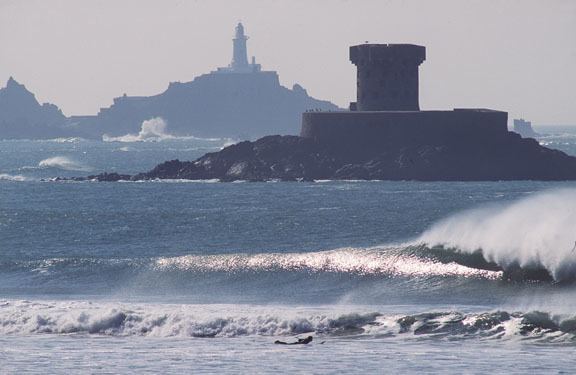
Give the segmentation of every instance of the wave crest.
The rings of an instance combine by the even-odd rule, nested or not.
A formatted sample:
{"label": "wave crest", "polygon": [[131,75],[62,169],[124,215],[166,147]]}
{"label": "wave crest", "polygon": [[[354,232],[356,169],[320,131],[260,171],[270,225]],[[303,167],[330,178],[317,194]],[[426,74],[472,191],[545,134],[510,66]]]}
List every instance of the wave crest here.
{"label": "wave crest", "polygon": [[443,247],[467,254],[481,253],[486,261],[495,263],[505,270],[546,270],[555,281],[573,280],[576,276],[576,189],[562,189],[538,193],[512,203],[501,206],[493,206],[466,211],[452,216],[434,225],[420,236],[418,242],[433,247]]}
{"label": "wave crest", "polygon": [[389,248],[355,249],[351,248],[317,252],[303,253],[272,253],[250,254],[205,255],[189,255],[167,258],[160,258],[155,261],[156,269],[174,269],[201,272],[254,272],[295,271],[316,273],[320,272],[347,273],[359,275],[378,275],[424,277],[431,276],[446,276],[477,277],[495,279],[500,277],[500,273],[495,271],[470,268],[453,262],[445,263],[431,259],[427,259],[405,251],[405,247]]}
{"label": "wave crest", "polygon": [[77,162],[67,157],[63,156],[57,156],[55,157],[48,158],[39,162],[38,167],[43,168],[55,168],[70,171],[81,171],[88,172],[94,169],[90,167]]}
{"label": "wave crest", "polygon": [[168,126],[166,121],[160,117],[155,117],[142,122],[140,130],[138,134],[128,134],[115,137],[104,134],[102,138],[103,142],[122,142],[126,143],[139,142],[155,142],[167,140],[198,140],[212,142],[226,142],[223,144],[231,144],[236,143],[229,139],[213,138],[200,138],[192,136],[177,136],[170,134],[167,130]]}
{"label": "wave crest", "polygon": [[31,181],[31,179],[27,177],[20,175],[13,175],[2,173],[0,173],[0,181],[4,180],[5,181],[13,181],[18,182]]}

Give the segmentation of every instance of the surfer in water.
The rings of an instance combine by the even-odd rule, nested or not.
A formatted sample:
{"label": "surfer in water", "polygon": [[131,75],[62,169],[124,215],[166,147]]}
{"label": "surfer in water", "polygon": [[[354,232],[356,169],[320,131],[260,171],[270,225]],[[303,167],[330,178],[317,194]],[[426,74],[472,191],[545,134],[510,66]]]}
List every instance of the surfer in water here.
{"label": "surfer in water", "polygon": [[312,342],[313,338],[312,336],[309,336],[305,338],[304,339],[300,338],[299,337],[298,341],[290,343],[278,340],[275,341],[274,344],[289,345],[310,344],[308,343]]}

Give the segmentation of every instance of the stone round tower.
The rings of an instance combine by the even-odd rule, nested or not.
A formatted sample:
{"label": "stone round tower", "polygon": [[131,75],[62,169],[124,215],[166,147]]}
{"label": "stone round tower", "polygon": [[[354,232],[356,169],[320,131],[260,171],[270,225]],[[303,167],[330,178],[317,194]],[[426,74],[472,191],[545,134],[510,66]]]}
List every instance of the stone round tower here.
{"label": "stone round tower", "polygon": [[357,66],[357,103],[351,103],[351,110],[366,111],[419,111],[419,86],[418,67],[425,59],[425,47],[411,44],[364,44],[350,47],[350,61]]}

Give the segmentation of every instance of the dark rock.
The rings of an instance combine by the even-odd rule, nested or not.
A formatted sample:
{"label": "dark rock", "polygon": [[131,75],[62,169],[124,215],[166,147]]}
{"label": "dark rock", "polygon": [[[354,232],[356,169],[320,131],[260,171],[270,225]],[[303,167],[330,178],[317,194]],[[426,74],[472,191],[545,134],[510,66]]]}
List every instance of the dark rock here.
{"label": "dark rock", "polygon": [[[104,173],[97,175],[92,175],[84,177],[76,177],[71,180],[78,181],[89,181],[108,182],[127,181],[131,180],[131,176],[124,174],[119,174],[114,172],[112,173],[108,173],[104,172]],[[67,180],[63,178],[59,178],[55,180]]]}
{"label": "dark rock", "polygon": [[292,136],[268,136],[252,142],[246,141],[225,148],[219,152],[209,153],[194,161],[171,160],[160,164],[150,171],[132,176],[107,173],[83,179],[102,181],[172,179],[218,179],[223,182],[240,180],[251,181],[279,180],[284,181],[306,181],[324,179],[353,180],[416,180],[425,181],[534,180],[576,180],[576,159],[556,150],[547,149],[531,139],[523,139],[513,133],[509,133],[504,139],[492,144],[469,142],[441,146],[424,144],[407,147],[400,145],[383,149],[376,148],[362,151],[361,155],[350,154],[342,155],[339,149],[307,138]]}

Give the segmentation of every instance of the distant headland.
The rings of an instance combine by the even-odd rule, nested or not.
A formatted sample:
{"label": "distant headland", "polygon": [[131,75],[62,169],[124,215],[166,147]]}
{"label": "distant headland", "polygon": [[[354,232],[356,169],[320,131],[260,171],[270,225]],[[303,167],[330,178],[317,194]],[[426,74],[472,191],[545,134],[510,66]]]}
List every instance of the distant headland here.
{"label": "distant headland", "polygon": [[191,82],[171,82],[165,92],[149,97],[124,95],[114,99],[110,107],[101,109],[97,115],[65,117],[54,104],[40,105],[30,91],[10,77],[6,87],[0,90],[0,139],[22,138],[29,139],[63,137],[80,137],[99,140],[105,135],[113,137],[139,133],[143,121],[159,117],[167,123],[167,131],[176,136],[223,137],[239,139],[250,139],[273,134],[298,134],[301,113],[312,109],[317,110],[336,111],[341,109],[330,102],[316,99],[310,96],[302,86],[295,84],[291,89],[281,86],[277,72],[263,70],[253,57],[249,63],[246,43],[248,38],[245,34],[243,25],[239,23],[236,27],[233,43],[232,62],[227,66],[197,77]]}
{"label": "distant headland", "polygon": [[159,165],[149,172],[132,176],[106,173],[81,179],[93,179],[101,181],[163,179],[219,179],[223,181],[245,180],[252,181],[279,180],[287,181],[329,179],[461,181],[492,180],[576,180],[576,159],[560,151],[546,148],[533,139],[525,139],[507,129],[507,112],[486,109],[456,109],[449,111],[420,111],[418,97],[418,67],[425,59],[425,47],[406,44],[364,44],[350,47],[350,59],[357,67],[357,101],[350,104],[350,110],[343,112],[316,111],[303,113],[300,136],[268,136],[253,142],[245,141],[189,162],[174,160]]}

